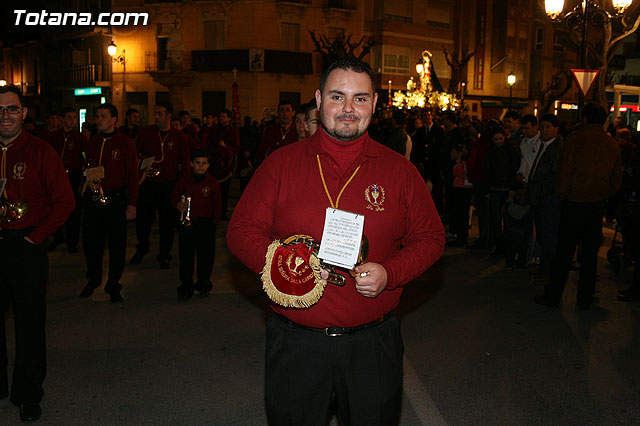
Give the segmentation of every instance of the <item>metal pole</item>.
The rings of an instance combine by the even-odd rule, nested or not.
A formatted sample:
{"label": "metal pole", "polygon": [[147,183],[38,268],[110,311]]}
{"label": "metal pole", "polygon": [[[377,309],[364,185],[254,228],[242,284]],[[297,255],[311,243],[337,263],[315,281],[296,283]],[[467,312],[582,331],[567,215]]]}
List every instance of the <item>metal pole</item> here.
{"label": "metal pole", "polygon": [[[587,33],[589,10],[589,0],[583,0],[583,23],[582,40],[581,65],[581,69],[586,69],[587,60],[588,54]],[[579,89],[578,94],[578,118],[580,119],[581,114],[585,99],[584,98],[581,91]]]}
{"label": "metal pole", "polygon": [[509,102],[508,110],[511,111],[512,105],[512,91],[513,85],[510,85],[510,89]]}

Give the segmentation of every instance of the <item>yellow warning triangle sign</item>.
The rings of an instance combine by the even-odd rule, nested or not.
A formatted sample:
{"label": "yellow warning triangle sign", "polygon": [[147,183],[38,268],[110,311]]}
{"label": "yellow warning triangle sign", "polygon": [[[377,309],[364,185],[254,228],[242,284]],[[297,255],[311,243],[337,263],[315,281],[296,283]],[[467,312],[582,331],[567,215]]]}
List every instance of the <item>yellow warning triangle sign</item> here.
{"label": "yellow warning triangle sign", "polygon": [[592,87],[598,74],[599,74],[599,70],[575,69],[570,69],[582,93],[585,97]]}

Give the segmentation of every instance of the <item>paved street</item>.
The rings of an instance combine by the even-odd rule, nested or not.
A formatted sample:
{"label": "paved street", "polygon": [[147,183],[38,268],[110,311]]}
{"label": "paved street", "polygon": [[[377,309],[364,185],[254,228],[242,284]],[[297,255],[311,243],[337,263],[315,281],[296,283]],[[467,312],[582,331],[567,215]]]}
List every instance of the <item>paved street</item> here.
{"label": "paved street", "polygon": [[[575,273],[571,274],[561,309],[556,310],[536,305],[531,299],[543,288],[531,281],[527,272],[506,270],[503,262],[483,252],[448,248],[442,260],[424,275],[407,286],[396,312],[401,320],[405,345],[405,382],[401,425],[636,425],[640,416],[640,304],[626,304],[615,300],[616,291],[631,282],[630,267],[617,275],[607,265],[604,246],[600,252],[598,300],[588,313],[575,308]],[[50,280],[48,288],[48,369],[40,425],[266,425],[263,397],[263,359],[265,319],[269,311],[257,277],[227,253],[224,238],[226,222],[219,226],[212,295],[206,299],[196,297],[183,304],[176,301],[178,280],[176,243],[170,271],[159,270],[155,257],[158,244],[138,267],[127,266],[123,280],[125,302],[111,305],[101,288],[89,301],[76,297],[85,283],[83,254],[69,254],[60,247],[50,255]],[[6,399],[0,402],[0,425],[19,424],[18,410]],[[14,357],[13,320],[7,321],[10,365]],[[135,231],[130,225],[127,258],[135,252]],[[607,246],[613,233],[606,229]]]}

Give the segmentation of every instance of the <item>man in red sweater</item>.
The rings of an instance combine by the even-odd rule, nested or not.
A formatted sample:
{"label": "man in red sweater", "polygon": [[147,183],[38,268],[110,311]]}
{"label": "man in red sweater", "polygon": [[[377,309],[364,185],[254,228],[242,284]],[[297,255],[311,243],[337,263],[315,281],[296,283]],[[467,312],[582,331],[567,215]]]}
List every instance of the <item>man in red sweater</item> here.
{"label": "man in red sweater", "polygon": [[326,211],[338,209],[364,216],[364,232],[370,244],[368,261],[355,268],[356,278],[346,273],[346,286],[327,284],[320,301],[306,309],[285,308],[272,304],[275,315],[269,319],[267,327],[265,386],[268,417],[271,425],[324,425],[334,396],[342,422],[347,424],[392,425],[397,423],[400,409],[403,348],[398,320],[392,313],[399,300],[404,285],[422,273],[441,257],[444,246],[444,230],[425,183],[416,169],[403,157],[369,138],[367,131],[377,101],[372,70],[368,64],[354,58],[345,58],[333,63],[324,74],[316,97],[322,128],[306,141],[282,148],[268,157],[258,170],[241,197],[229,224],[227,240],[230,251],[256,273],[263,269],[268,246],[275,240],[304,233],[319,242],[322,238]]}
{"label": "man in red sweater", "polygon": [[[186,222],[181,224],[179,231],[180,278],[181,284],[177,289],[178,293],[178,300],[183,301],[189,299],[197,289],[201,297],[206,297],[212,287],[210,279],[214,262],[216,238],[216,227],[220,219],[221,192],[217,179],[207,172],[209,161],[206,150],[194,150],[192,154],[192,170],[184,174],[178,181],[172,195],[172,203],[185,218],[188,214],[189,222],[185,227]],[[194,260],[197,256],[197,283],[193,284]],[[191,201],[189,207],[185,197],[190,197]]]}
{"label": "man in red sweater", "polygon": [[149,251],[149,237],[156,210],[158,211],[160,236],[159,252],[157,259],[162,269],[168,269],[171,258],[170,254],[173,243],[177,217],[175,209],[171,202],[171,194],[179,176],[190,168],[187,137],[181,131],[171,127],[170,123],[173,115],[173,106],[169,103],[159,103],[155,108],[155,125],[149,126],[140,130],[136,141],[138,156],[142,159],[154,157],[153,168],[160,171],[156,177],[151,172],[151,167],[146,169],[144,179],[140,186],[140,196],[138,202],[138,217],[136,221],[136,231],[138,242],[136,252],[131,260],[131,264],[140,264],[143,258]]}
{"label": "man in red sweater", "polygon": [[48,272],[48,261],[44,240],[61,226],[74,208],[74,197],[62,163],[54,149],[45,142],[22,130],[22,124],[29,111],[24,105],[20,90],[13,86],[0,87],[0,142],[2,146],[2,158],[0,170],[2,203],[24,201],[27,206],[23,215],[13,216],[5,210],[0,218],[0,399],[9,396],[7,368],[6,337],[4,314],[12,305],[15,325],[16,352],[10,398],[11,402],[20,407],[20,417],[22,421],[35,421],[41,416],[41,410],[39,404],[43,396],[42,384],[46,374],[45,321],[45,289]]}
{"label": "man in red sweater", "polygon": [[[138,174],[135,142],[121,132],[117,132],[115,127],[118,117],[117,109],[112,104],[107,103],[99,105],[96,122],[99,132],[86,144],[87,174],[89,169],[102,168],[102,178],[98,180],[88,180],[84,195],[84,217],[82,226],[83,244],[87,266],[87,276],[88,281],[79,296],[87,298],[92,296],[94,289],[102,285],[102,268],[104,249],[108,240],[109,256],[109,271],[104,291],[110,295],[111,302],[119,302],[123,300],[120,292],[122,287],[119,281],[124,270],[127,232],[127,220],[133,220],[136,216],[136,204],[138,196]],[[108,201],[103,204],[96,195],[104,195]]]}
{"label": "man in red sweater", "polygon": [[256,161],[259,166],[266,157],[276,150],[282,147],[298,141],[298,136],[293,121],[295,110],[290,101],[282,101],[278,106],[278,112],[279,124],[275,124],[266,128],[262,136],[261,141],[256,153]]}

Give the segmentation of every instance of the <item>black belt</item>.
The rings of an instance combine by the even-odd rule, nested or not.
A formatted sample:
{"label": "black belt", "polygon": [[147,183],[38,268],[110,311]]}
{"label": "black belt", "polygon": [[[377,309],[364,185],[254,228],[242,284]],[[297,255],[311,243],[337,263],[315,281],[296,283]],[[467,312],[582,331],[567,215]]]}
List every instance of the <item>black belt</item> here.
{"label": "black belt", "polygon": [[393,311],[386,314],[371,322],[357,326],[351,327],[337,327],[317,328],[305,326],[292,321],[278,313],[275,313],[276,318],[289,325],[292,326],[303,329],[324,334],[326,336],[335,337],[347,334],[353,334],[360,331],[377,326],[381,324],[393,316]]}

